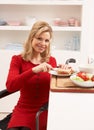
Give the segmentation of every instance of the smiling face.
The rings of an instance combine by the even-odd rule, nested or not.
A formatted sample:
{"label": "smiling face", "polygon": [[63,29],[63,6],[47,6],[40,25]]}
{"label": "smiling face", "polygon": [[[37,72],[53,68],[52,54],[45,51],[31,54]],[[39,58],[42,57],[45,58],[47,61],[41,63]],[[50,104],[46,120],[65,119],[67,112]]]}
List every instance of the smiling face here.
{"label": "smiling face", "polygon": [[24,49],[22,53],[22,55],[23,59],[27,61],[32,61],[30,60],[36,56],[40,55],[43,62],[46,61],[46,62],[49,61],[49,58],[51,54],[50,53],[50,45],[52,38],[52,34],[53,32],[51,27],[47,22],[43,21],[37,21],[32,27],[32,28],[26,41],[24,45]]}
{"label": "smiling face", "polygon": [[50,33],[48,32],[44,32],[38,36],[35,36],[33,39],[32,43],[32,47],[35,53],[43,53],[48,47],[50,43]]}

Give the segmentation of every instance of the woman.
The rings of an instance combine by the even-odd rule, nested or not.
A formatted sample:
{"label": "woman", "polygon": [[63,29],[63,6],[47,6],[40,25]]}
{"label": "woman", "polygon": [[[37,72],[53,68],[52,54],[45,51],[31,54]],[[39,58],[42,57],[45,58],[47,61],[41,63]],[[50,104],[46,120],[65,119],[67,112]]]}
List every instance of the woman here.
{"label": "woman", "polygon": [[[10,92],[12,92],[20,90],[20,96],[18,102],[13,111],[13,113],[10,121],[8,125],[8,130],[35,130],[35,117],[36,113],[42,105],[49,101],[49,97],[50,81],[50,77],[49,70],[53,69],[53,67],[56,67],[56,61],[54,57],[50,56],[50,44],[52,36],[52,29],[49,24],[43,21],[37,21],[33,26],[31,30],[28,38],[26,42],[24,47],[24,51],[19,55],[14,55],[12,58],[10,65],[10,67],[6,83],[7,90]],[[40,130],[46,130],[47,118],[47,112],[43,112],[45,113],[41,114],[40,119],[41,124],[40,125]]]}

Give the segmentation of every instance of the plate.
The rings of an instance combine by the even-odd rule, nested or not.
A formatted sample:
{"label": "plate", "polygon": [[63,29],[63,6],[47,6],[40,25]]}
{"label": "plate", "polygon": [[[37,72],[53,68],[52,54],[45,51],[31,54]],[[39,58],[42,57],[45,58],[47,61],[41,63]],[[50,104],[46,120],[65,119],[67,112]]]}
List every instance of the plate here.
{"label": "plate", "polygon": [[49,73],[56,76],[67,77],[71,76],[71,74],[58,74],[56,70],[58,68],[55,69],[50,71]]}
{"label": "plate", "polygon": [[94,81],[89,81],[91,80],[85,81],[83,81],[77,80],[77,78],[76,74],[74,74],[70,76],[71,81],[75,84],[81,87],[88,87],[86,88],[90,87],[94,87]]}

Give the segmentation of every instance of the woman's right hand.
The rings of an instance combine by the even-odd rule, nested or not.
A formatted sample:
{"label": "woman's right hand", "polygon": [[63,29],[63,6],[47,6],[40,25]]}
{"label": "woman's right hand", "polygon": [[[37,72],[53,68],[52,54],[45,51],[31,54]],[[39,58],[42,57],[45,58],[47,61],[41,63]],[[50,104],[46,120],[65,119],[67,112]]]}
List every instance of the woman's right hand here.
{"label": "woman's right hand", "polygon": [[59,63],[58,68],[67,69],[73,68],[69,65],[67,64],[60,64]]}
{"label": "woman's right hand", "polygon": [[32,68],[32,71],[35,73],[44,72],[48,72],[52,69],[54,68],[49,64],[45,62],[43,63],[41,63],[41,64],[37,66]]}

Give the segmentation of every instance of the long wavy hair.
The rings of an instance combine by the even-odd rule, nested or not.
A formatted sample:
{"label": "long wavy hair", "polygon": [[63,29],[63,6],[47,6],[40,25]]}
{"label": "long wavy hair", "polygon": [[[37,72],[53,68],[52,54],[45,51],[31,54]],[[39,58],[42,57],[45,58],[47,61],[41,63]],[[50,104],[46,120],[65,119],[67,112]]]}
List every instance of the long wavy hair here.
{"label": "long wavy hair", "polygon": [[[49,32],[50,36],[50,41],[52,37],[52,28],[51,27],[47,22],[43,21],[36,21],[38,22],[34,23],[34,25],[33,25],[28,37],[25,43],[24,44],[24,49],[21,55],[23,59],[27,61],[31,61],[31,60],[33,57],[34,51],[32,47],[32,42],[34,37],[38,37],[40,35],[45,32]],[[42,53],[41,52],[42,62],[47,61],[45,62],[49,61],[50,53],[50,42],[49,45],[47,49]]]}

